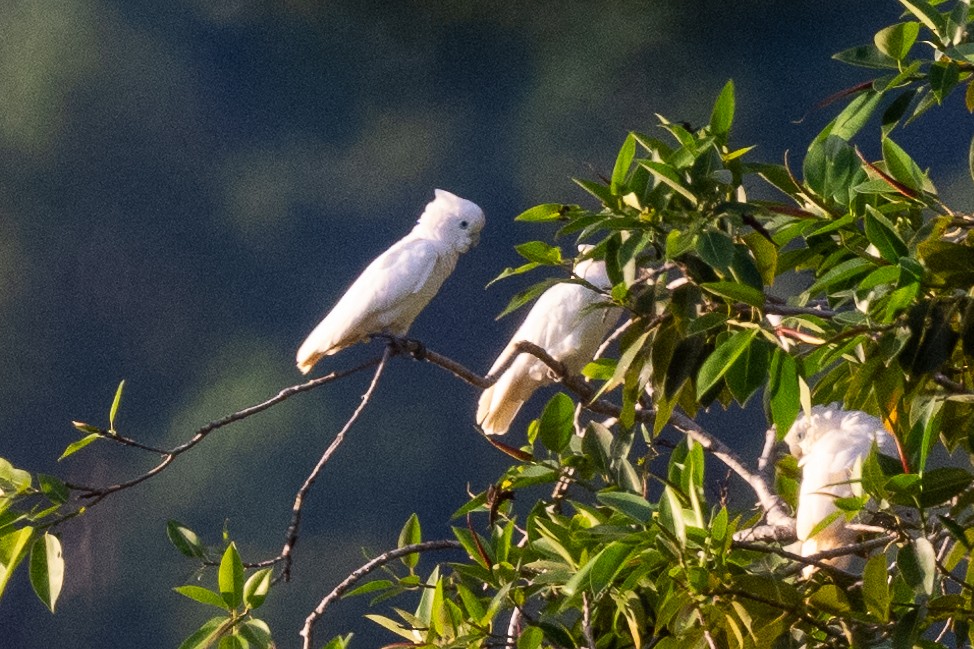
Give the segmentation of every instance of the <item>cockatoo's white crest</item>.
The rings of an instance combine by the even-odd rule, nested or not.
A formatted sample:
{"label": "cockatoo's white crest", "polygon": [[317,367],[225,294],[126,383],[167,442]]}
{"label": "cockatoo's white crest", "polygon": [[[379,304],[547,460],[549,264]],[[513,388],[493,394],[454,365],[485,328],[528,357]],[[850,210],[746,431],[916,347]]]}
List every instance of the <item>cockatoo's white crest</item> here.
{"label": "cockatoo's white crest", "polygon": [[[813,535],[814,529],[826,518],[839,511],[834,502],[836,498],[852,497],[858,490],[859,468],[875,443],[880,453],[896,456],[897,452],[895,441],[878,418],[858,411],[844,411],[836,403],[828,406],[813,406],[811,413],[800,416],[784,438],[803,471],[796,515],[796,532],[802,556],[809,556],[825,550],[844,546],[855,542],[856,532],[847,529],[845,516],[839,516],[827,526]],[[841,567],[848,564],[849,558],[844,557],[830,560],[831,564]],[[815,571],[810,567],[805,570],[806,577]]]}
{"label": "cockatoo's white crest", "polygon": [[411,232],[373,261],[354,282],[334,307],[309,335],[297,351],[297,366],[305,374],[320,358],[379,333],[404,336],[417,316],[437,292],[454,268],[460,254],[476,244],[485,221],[484,213],[476,204],[437,188],[434,200],[429,203]]}
{"label": "cockatoo's white crest", "polygon": [[[621,311],[618,307],[598,308],[593,305],[606,301],[605,297],[585,286],[571,283],[560,283],[548,289],[541,295],[490,370],[491,375],[504,363],[516,344],[521,341],[531,342],[543,348],[555,359],[563,363],[569,372],[576,373],[592,360],[600,345],[620,317]],[[547,367],[538,359],[528,354],[520,354],[495,384],[484,391],[478,405],[477,422],[487,434],[505,434],[520,408],[536,389],[551,382]],[[574,270],[576,275],[598,288],[606,289],[611,286],[604,262],[587,259],[577,263]],[[586,253],[591,246],[580,246],[580,253]]]}

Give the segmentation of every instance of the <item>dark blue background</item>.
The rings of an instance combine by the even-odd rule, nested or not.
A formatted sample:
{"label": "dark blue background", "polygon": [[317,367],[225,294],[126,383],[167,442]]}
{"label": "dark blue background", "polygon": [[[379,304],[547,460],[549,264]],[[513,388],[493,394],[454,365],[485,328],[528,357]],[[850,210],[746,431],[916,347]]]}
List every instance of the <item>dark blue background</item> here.
{"label": "dark blue background", "polygon": [[[173,445],[204,423],[264,399],[301,379],[292,365],[295,347],[366,263],[407,231],[437,186],[480,203],[488,218],[481,245],[461,258],[456,271],[410,332],[434,349],[484,372],[518,321],[493,319],[520,284],[516,279],[483,289],[504,267],[518,263],[512,244],[550,235],[551,229],[511,221],[516,214],[540,201],[589,201],[569,178],[610,174],[617,148],[629,129],[654,131],[655,113],[701,125],[727,78],[737,87],[736,143],[759,145],[750,157],[779,163],[787,149],[796,168],[810,139],[836,111],[812,109],[825,96],[867,78],[868,73],[829,60],[832,53],[865,42],[900,13],[896,2],[779,3],[766,1],[619,3],[406,2],[377,4],[340,1],[185,0],[169,3],[62,0],[0,5],[0,453],[19,466],[101,485],[149,469],[154,458],[100,443],[57,465],[54,460],[76,436],[71,419],[104,425],[117,381],[126,379],[120,431],[150,444]],[[215,435],[156,479],[109,499],[62,529],[68,575],[58,612],[51,618],[19,574],[0,606],[0,645],[17,648],[175,646],[209,614],[169,589],[194,578],[193,566],[165,541],[165,520],[180,519],[217,544],[225,523],[248,561],[278,553],[295,491],[365,390],[365,374],[296,398]],[[307,506],[292,583],[275,588],[263,610],[281,647],[296,646],[301,622],[320,598],[369,553],[389,549],[410,512],[419,511],[427,539],[447,536],[449,514],[503,470],[505,458],[484,443],[472,428],[477,392],[434,367],[399,359],[389,369],[371,405],[313,491]],[[955,95],[948,106],[896,136],[923,166],[931,167],[942,194],[963,208],[972,206],[966,160],[971,121]],[[361,601],[336,604],[318,627],[319,644],[340,631],[357,630],[362,648],[392,637],[361,617]],[[765,424],[744,414],[708,418],[717,434],[749,449]],[[381,348],[376,344],[325,360],[320,371],[349,366]]]}

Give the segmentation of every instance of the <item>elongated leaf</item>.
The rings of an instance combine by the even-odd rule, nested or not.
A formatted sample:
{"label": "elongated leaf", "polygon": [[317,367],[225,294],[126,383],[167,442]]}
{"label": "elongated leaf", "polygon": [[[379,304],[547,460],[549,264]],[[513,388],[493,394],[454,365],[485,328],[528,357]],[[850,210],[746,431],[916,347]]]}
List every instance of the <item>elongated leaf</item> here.
{"label": "elongated leaf", "polygon": [[65,565],[60,541],[52,534],[46,533],[41,537],[35,540],[31,548],[29,570],[31,583],[35,593],[53,614],[55,606],[63,585]]}
{"label": "elongated leaf", "polygon": [[936,573],[936,553],[930,541],[924,537],[919,537],[910,544],[901,547],[898,553],[898,564],[902,574],[908,583],[918,594],[932,595]]}
{"label": "elongated leaf", "polygon": [[712,230],[708,230],[700,234],[697,240],[696,251],[702,260],[714,268],[726,272],[729,268],[734,258],[735,249],[733,241],[724,233]]}
{"label": "elongated leaf", "polygon": [[545,447],[554,453],[560,453],[567,447],[574,433],[574,415],[575,405],[571,398],[560,392],[552,397],[546,405],[540,418],[538,435]]}
{"label": "elongated leaf", "polygon": [[881,258],[892,263],[897,263],[900,257],[908,256],[909,252],[907,247],[892,224],[877,210],[871,206],[867,205],[867,212],[865,218],[865,231],[867,238],[879,251]]}
{"label": "elongated leaf", "polygon": [[882,554],[876,554],[868,560],[863,572],[863,582],[862,591],[866,610],[876,618],[885,623],[889,620],[889,610],[891,598],[888,583],[888,570],[886,557]]}
{"label": "elongated leaf", "polygon": [[179,646],[179,649],[213,649],[214,645],[221,633],[225,632],[225,628],[229,621],[226,617],[221,616],[212,618],[205,623]]}
{"label": "elongated leaf", "polygon": [[557,203],[547,203],[532,207],[515,217],[515,221],[534,222],[541,222],[548,221],[563,220],[569,212],[581,210],[578,205],[572,205]]}
{"label": "elongated leaf", "polygon": [[763,292],[748,285],[742,284],[735,282],[710,282],[701,284],[701,288],[709,292],[729,299],[733,301],[740,302],[759,308],[765,307],[765,297]]}
{"label": "elongated leaf", "polygon": [[243,590],[244,596],[244,603],[247,609],[251,610],[259,608],[264,602],[272,584],[273,571],[269,568],[265,568],[257,571],[246,580]]}
{"label": "elongated leaf", "polygon": [[617,194],[621,194],[624,190],[628,173],[635,155],[636,147],[636,141],[633,134],[629,133],[620,149],[616,159],[611,179],[611,183],[612,191]]}
{"label": "elongated leaf", "polygon": [[917,38],[920,26],[918,22],[910,21],[889,26],[879,31],[874,37],[874,41],[878,49],[885,54],[898,61],[902,61],[909,52]]}
{"label": "elongated leaf", "polygon": [[875,267],[873,263],[865,259],[855,258],[844,261],[837,265],[820,277],[807,289],[808,293],[813,295],[821,291],[829,291],[834,288],[841,288],[846,286],[856,278],[869,272]]}
{"label": "elongated leaf", "polygon": [[58,459],[59,462],[80,450],[101,437],[103,436],[98,433],[92,433],[68,445]]}
{"label": "elongated leaf", "polygon": [[790,429],[795,420],[800,409],[800,392],[797,365],[793,357],[783,350],[777,349],[773,355],[769,375],[769,384],[765,394],[765,408],[770,420],[775,424],[778,439],[782,439]]}
{"label": "elongated leaf", "polygon": [[[412,545],[421,542],[421,526],[417,515],[413,512],[407,520],[400,532],[397,547],[401,548],[408,545]],[[418,553],[411,553],[400,558],[403,564],[412,571],[418,564],[420,558]]]}
{"label": "elongated leaf", "polygon": [[172,544],[180,552],[188,557],[201,559],[206,558],[206,549],[199,537],[195,532],[177,521],[173,520],[168,520],[166,530],[167,536]]}
{"label": "elongated leaf", "polygon": [[832,58],[856,66],[878,69],[898,69],[898,64],[897,60],[880,51],[875,45],[866,45],[851,48],[838,53],[834,54]]}
{"label": "elongated leaf", "polygon": [[[633,550],[632,546],[618,542],[613,542],[605,547],[580,568],[565,585],[563,589],[564,593],[570,597],[583,590],[587,590],[597,596],[607,587],[623,568]],[[567,608],[571,602],[571,598],[563,603],[563,608]]]}
{"label": "elongated leaf", "polygon": [[548,244],[542,241],[531,241],[514,246],[516,251],[523,257],[530,262],[548,265],[559,265],[562,261],[562,256],[560,248]]}
{"label": "elongated leaf", "polygon": [[716,385],[752,342],[757,334],[757,329],[747,329],[734,334],[719,345],[709,357],[704,362],[697,375],[697,395],[699,399]]}
{"label": "elongated leaf", "polygon": [[243,602],[244,571],[241,559],[233,542],[227,548],[222,557],[218,573],[218,583],[222,598],[229,608],[238,608]]}
{"label": "elongated leaf", "polygon": [[600,491],[596,497],[599,502],[627,516],[640,523],[648,523],[654,513],[654,507],[644,498],[636,494],[620,491]]}
{"label": "elongated leaf", "polygon": [[115,430],[115,419],[121,402],[122,394],[125,382],[123,379],[118,386],[109,413],[109,430],[113,433]]}
{"label": "elongated leaf", "polygon": [[734,85],[732,81],[728,81],[723,88],[713,108],[710,120],[710,133],[718,136],[724,141],[732,126],[735,110],[735,106]]}
{"label": "elongated leaf", "polygon": [[930,3],[925,0],[899,0],[906,8],[912,14],[939,38],[944,39],[944,17]]}
{"label": "elongated leaf", "polygon": [[224,610],[228,609],[227,604],[219,593],[203,587],[195,585],[183,585],[185,586],[174,587],[174,591],[188,598],[200,603],[216,607]]}
{"label": "elongated leaf", "polygon": [[0,536],[0,600],[12,575],[21,562],[27,555],[34,529],[30,527],[23,527]]}

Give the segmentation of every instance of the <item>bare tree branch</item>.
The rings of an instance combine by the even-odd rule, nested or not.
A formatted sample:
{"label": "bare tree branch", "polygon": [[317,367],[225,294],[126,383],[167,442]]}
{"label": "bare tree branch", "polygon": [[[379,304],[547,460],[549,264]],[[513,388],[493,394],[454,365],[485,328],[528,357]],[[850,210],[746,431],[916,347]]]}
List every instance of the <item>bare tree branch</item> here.
{"label": "bare tree branch", "polygon": [[339,370],[301,384],[282,389],[277,395],[263,402],[236,412],[209,423],[196,430],[191,438],[186,442],[167,451],[159,451],[125,438],[121,439],[103,430],[103,436],[121,443],[160,453],[162,459],[157,465],[148,471],[130,480],[103,487],[89,487],[71,486],[79,492],[79,498],[93,500],[86,505],[89,507],[111,494],[134,486],[158,474],[173,462],[177,456],[189,450],[201,442],[211,433],[216,430],[259,413],[297,394],[308,391],[356,373],[380,363],[384,357],[376,357],[348,370]]}
{"label": "bare tree branch", "polygon": [[450,549],[462,549],[462,545],[458,541],[446,539],[426,542],[404,546],[379,555],[354,571],[325,596],[306,619],[303,627],[299,634],[303,639],[302,649],[311,649],[313,642],[313,627],[322,616],[328,607],[359,581],[374,570],[398,558],[420,552]]}
{"label": "bare tree branch", "polygon": [[370,400],[378,384],[379,379],[389,358],[396,352],[392,345],[388,345],[377,367],[369,387],[363,395],[360,403],[340,431],[326,449],[317,463],[296,494],[292,509],[292,517],[286,532],[284,545],[280,557],[284,564],[282,571],[275,580],[289,581],[292,562],[292,555],[295,544],[297,543],[304,501],[321,471],[344,440],[345,436],[359,417]]}

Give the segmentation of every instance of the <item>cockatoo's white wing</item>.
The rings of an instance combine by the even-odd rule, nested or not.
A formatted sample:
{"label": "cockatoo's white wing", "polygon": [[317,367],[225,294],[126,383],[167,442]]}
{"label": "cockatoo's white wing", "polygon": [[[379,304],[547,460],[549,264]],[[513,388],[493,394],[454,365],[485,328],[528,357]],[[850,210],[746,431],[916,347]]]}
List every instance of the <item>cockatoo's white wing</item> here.
{"label": "cockatoo's white wing", "polygon": [[[555,285],[542,294],[491,369],[491,374],[499,369],[519,341],[528,341],[542,347],[554,358],[564,363],[569,372],[576,373],[593,358],[600,344],[619,318],[620,312],[617,308],[598,308],[593,306],[606,298],[588,288],[577,284],[564,283]],[[535,390],[548,383],[548,368],[539,360],[529,354],[521,354],[492,387],[486,389],[479,400],[477,422],[487,434],[502,434],[506,432],[519,409]]]}
{"label": "cockatoo's white wing", "polygon": [[355,281],[335,306],[308,336],[297,352],[298,367],[306,374],[322,356],[330,355],[375,333],[387,333],[399,336],[405,335],[416,317],[434,296],[453,269],[457,260],[457,254],[438,254],[437,246],[424,239],[415,239],[410,236],[400,241],[371,263]]}
{"label": "cockatoo's white wing", "polygon": [[434,200],[429,203],[410,234],[405,237],[371,263],[355,281],[331,311],[308,336],[297,352],[297,365],[306,374],[320,358],[378,333],[402,336],[406,334],[413,321],[432,298],[455,267],[459,255],[476,243],[484,223],[483,211],[473,203],[438,188]]}

